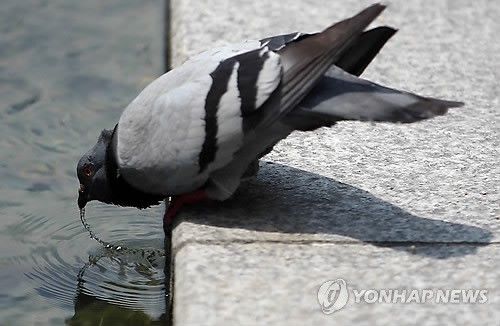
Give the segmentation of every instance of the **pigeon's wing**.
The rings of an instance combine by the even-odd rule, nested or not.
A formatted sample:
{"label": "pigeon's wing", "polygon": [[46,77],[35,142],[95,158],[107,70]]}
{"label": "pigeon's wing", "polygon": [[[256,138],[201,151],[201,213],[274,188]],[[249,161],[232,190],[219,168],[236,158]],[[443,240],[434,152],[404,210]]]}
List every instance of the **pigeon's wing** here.
{"label": "pigeon's wing", "polygon": [[349,74],[336,66],[332,66],[313,89],[296,108],[281,120],[295,129],[306,131],[325,126],[330,126],[341,120],[353,120],[404,123],[410,123],[445,114],[449,108],[463,106],[462,102],[449,101],[420,96],[415,94],[383,86]]}
{"label": "pigeon's wing", "polygon": [[120,118],[117,133],[117,158],[123,177],[136,188],[148,193],[174,195],[186,192],[203,185],[211,172],[228,164],[243,145],[246,134],[265,120],[274,119],[279,115],[279,106],[263,106],[276,91],[281,82],[282,70],[279,55],[256,42],[248,42],[209,51],[187,62],[182,66],[161,77],[150,85],[129,105]]}
{"label": "pigeon's wing", "polygon": [[[383,5],[376,4],[371,6],[354,16],[331,26],[320,33],[304,36],[292,34],[268,40],[263,43],[272,44],[280,58],[283,75],[278,90],[278,95],[270,97],[263,105],[262,111],[271,110],[272,114],[269,114],[248,130],[254,131],[247,133],[240,150],[234,154],[233,159],[220,169],[210,175],[209,183],[206,189],[209,197],[223,200],[230,196],[239,185],[241,177],[251,162],[260,157],[270,149],[273,145],[296,129],[294,125],[281,122],[307,95],[319,81],[324,73],[353,45],[366,28],[384,9]],[[276,107],[280,108],[276,115]]]}
{"label": "pigeon's wing", "polygon": [[[338,59],[333,62],[334,65],[355,76],[360,76],[369,64],[375,57],[386,43],[398,30],[388,26],[381,26],[366,31],[353,41],[352,45],[347,48]],[[306,33],[297,32],[265,38],[260,41],[262,46],[266,46],[273,51],[279,51],[291,42],[296,42],[317,34],[317,33],[308,34]]]}
{"label": "pigeon's wing", "polygon": [[367,8],[351,18],[344,20],[329,27],[320,33],[310,36],[298,41],[289,43],[288,45],[278,51],[282,62],[284,74],[283,77],[283,83],[282,98],[280,103],[282,111],[285,113],[294,108],[304,98],[333,63],[339,59],[342,55],[356,40],[361,35],[363,31],[386,7],[377,3]]}
{"label": "pigeon's wing", "polygon": [[201,174],[204,170],[212,171],[226,165],[233,157],[234,153],[241,149],[247,133],[254,131],[261,122],[279,115],[279,106],[264,106],[271,96],[277,96],[276,92],[281,81],[282,72],[279,55],[265,47],[258,49],[241,54],[222,61],[210,75],[212,79],[212,84],[207,94],[205,104],[205,139],[200,153],[199,166]]}

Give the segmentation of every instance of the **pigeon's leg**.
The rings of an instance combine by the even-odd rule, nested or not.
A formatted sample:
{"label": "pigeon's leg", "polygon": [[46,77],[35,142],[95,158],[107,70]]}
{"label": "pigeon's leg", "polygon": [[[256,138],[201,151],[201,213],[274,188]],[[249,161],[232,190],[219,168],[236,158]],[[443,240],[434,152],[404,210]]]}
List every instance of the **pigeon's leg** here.
{"label": "pigeon's leg", "polygon": [[168,207],[166,210],[164,217],[164,223],[170,223],[175,216],[184,205],[194,203],[208,198],[203,188],[198,190],[176,196],[172,196]]}

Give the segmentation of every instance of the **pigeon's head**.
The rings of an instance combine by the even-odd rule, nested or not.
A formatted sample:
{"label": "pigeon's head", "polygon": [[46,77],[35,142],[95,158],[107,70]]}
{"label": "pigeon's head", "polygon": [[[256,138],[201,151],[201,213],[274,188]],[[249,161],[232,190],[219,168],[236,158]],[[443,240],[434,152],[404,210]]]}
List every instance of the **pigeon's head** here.
{"label": "pigeon's head", "polygon": [[80,182],[78,201],[78,205],[80,209],[84,208],[87,203],[92,200],[97,200],[106,203],[112,203],[112,193],[108,178],[107,171],[109,167],[107,167],[107,153],[109,149],[113,134],[113,130],[103,130],[100,135],[97,142],[94,147],[87,152],[79,161],[77,165],[77,175]]}
{"label": "pigeon's head", "polygon": [[89,201],[96,200],[104,203],[140,208],[146,208],[151,206],[160,204],[166,196],[145,193],[133,187],[120,175],[115,153],[114,136],[118,131],[118,124],[114,130],[103,130],[100,135],[97,142],[79,161],[77,165],[77,174],[80,184],[79,188],[78,205],[80,209],[84,208]]}

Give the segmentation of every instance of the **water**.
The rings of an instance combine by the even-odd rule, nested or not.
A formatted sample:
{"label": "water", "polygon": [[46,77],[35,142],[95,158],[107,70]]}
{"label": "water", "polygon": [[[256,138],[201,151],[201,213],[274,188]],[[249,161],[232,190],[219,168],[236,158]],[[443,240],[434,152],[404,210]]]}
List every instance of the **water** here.
{"label": "water", "polygon": [[114,207],[91,202],[87,206],[86,220],[97,237],[106,243],[107,247],[92,238],[81,223],[76,202],[78,182],[75,171],[78,158],[95,143],[101,129],[113,127],[124,107],[163,67],[161,42],[152,41],[162,39],[163,0],[151,0],[139,2],[128,0],[90,1],[62,0],[2,0],[0,13],[0,325],[142,325],[165,324],[168,298],[165,283],[165,237],[162,226],[163,207],[144,210]]}
{"label": "water", "polygon": [[[23,212],[17,206],[17,214],[7,215],[12,217],[12,222],[1,231],[2,255],[0,262],[2,273],[1,283],[2,293],[0,307],[8,319],[2,320],[7,325],[25,324],[29,326],[31,320],[38,320],[41,315],[51,315],[46,324],[54,324],[63,319],[68,321],[82,318],[81,300],[92,303],[99,302],[105,314],[116,309],[141,312],[151,320],[160,320],[166,311],[166,301],[164,241],[161,208],[148,211],[136,211],[97,204],[88,208],[88,219],[99,238],[110,244],[106,247],[91,237],[78,220],[78,211],[71,205],[60,204],[48,207],[39,202],[41,208],[31,212]],[[56,216],[66,216],[65,223],[60,223]]]}

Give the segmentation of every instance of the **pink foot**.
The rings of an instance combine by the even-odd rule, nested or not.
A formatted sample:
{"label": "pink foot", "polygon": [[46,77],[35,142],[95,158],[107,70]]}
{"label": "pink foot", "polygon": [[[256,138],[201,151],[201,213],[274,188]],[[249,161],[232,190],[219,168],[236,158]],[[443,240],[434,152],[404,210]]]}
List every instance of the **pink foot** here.
{"label": "pink foot", "polygon": [[179,211],[185,204],[189,204],[204,200],[208,198],[204,191],[205,190],[200,189],[195,191],[187,193],[172,197],[169,205],[165,212],[164,219],[164,223],[170,223],[175,216],[176,216]]}

